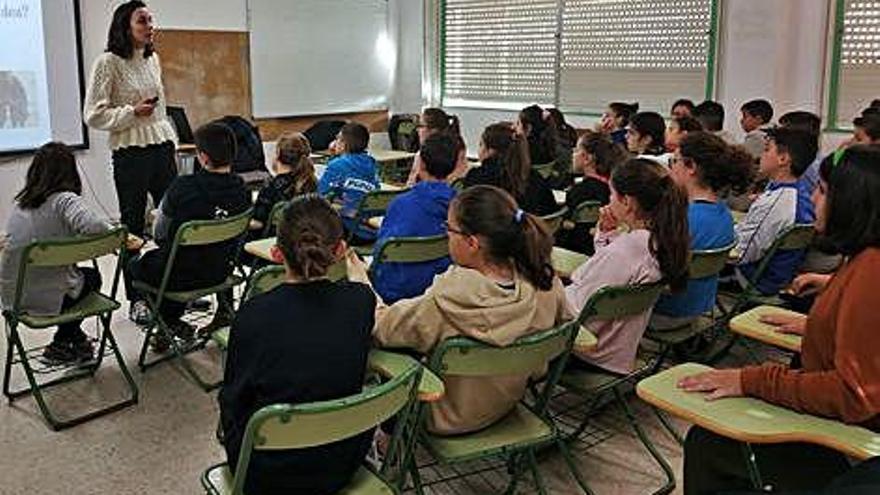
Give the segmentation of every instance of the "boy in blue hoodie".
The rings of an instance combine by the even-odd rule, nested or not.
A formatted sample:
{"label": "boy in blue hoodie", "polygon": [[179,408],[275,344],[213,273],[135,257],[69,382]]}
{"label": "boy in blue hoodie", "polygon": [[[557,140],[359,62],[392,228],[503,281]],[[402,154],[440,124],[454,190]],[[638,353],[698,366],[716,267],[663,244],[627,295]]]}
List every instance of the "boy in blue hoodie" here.
{"label": "boy in blue hoodie", "polygon": [[369,132],[365,126],[357,123],[347,123],[340,131],[335,143],[336,148],[343,153],[330,161],[318,184],[318,193],[342,205],[340,212],[346,230],[362,242],[371,242],[375,237],[375,232],[364,225],[357,225],[356,218],[359,205],[363,197],[369,192],[379,189],[380,185],[376,161],[366,151],[369,144]]}
{"label": "boy in blue hoodie", "polygon": [[[420,148],[421,168],[418,172],[420,181],[409,191],[396,198],[389,206],[378,235],[374,256],[378,253],[379,247],[391,237],[418,237],[440,235],[446,232],[445,224],[449,205],[456,191],[445,182],[446,178],[454,170],[457,159],[456,141],[448,135],[441,133],[428,137]],[[386,304],[391,304],[398,300],[422,295],[433,282],[434,276],[445,271],[450,264],[450,257],[445,257],[434,261],[415,263],[382,263],[374,268],[373,285]]]}

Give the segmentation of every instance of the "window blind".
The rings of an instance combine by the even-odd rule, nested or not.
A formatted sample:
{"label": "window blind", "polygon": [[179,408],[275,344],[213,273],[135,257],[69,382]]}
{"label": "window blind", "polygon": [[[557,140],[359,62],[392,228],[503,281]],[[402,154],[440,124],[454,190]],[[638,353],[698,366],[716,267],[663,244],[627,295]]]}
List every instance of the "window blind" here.
{"label": "window blind", "polygon": [[839,73],[839,82],[837,98],[837,126],[849,126],[853,118],[875,98],[880,97],[878,86],[880,79],[880,1],[844,0],[842,32],[839,38],[839,60],[837,66]]}

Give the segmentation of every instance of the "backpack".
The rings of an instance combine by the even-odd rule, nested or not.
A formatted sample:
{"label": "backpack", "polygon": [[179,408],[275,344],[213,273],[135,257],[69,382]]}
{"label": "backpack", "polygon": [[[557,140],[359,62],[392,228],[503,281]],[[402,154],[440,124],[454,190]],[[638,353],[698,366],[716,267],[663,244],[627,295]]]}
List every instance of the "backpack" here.
{"label": "backpack", "polygon": [[232,167],[234,173],[242,173],[256,171],[265,171],[265,158],[262,141],[257,127],[241,116],[226,116],[216,121],[227,126],[232,130],[235,137],[236,145],[236,152],[233,160]]}
{"label": "backpack", "polygon": [[310,143],[312,150],[319,151],[328,149],[330,144],[336,137],[339,132],[345,124],[345,121],[333,120],[322,120],[315,123],[311,126],[303,133]]}

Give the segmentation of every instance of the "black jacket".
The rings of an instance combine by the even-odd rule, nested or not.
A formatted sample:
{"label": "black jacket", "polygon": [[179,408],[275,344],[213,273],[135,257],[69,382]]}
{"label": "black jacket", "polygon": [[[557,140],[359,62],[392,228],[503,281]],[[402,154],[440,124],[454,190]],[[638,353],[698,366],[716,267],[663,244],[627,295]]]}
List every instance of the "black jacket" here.
{"label": "black jacket", "polygon": [[[541,216],[553,213],[560,209],[555,200],[551,189],[544,179],[535,171],[531,169],[525,192],[521,197],[515,197],[520,208],[529,213]],[[464,179],[465,188],[476,185],[490,185],[503,188],[502,179],[503,163],[497,157],[492,157],[483,161],[481,166],[471,169]]]}

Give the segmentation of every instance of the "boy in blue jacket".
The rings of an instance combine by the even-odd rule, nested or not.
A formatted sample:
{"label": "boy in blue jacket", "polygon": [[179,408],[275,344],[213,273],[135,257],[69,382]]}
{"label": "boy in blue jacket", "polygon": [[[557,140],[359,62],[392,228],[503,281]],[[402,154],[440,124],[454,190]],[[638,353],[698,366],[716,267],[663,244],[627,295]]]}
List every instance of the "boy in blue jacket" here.
{"label": "boy in blue jacket", "polygon": [[[379,247],[391,237],[420,237],[444,234],[448,208],[456,191],[445,182],[446,178],[455,168],[457,157],[456,141],[450,136],[442,133],[429,136],[420,147],[421,168],[418,172],[420,181],[409,191],[396,198],[389,206],[378,235],[374,256],[378,253]],[[373,285],[387,305],[402,299],[421,296],[433,282],[434,276],[445,271],[450,264],[450,257],[445,257],[434,261],[415,263],[382,263],[374,268]]]}
{"label": "boy in blue jacket", "polygon": [[366,151],[369,144],[369,132],[365,126],[357,123],[347,123],[341,130],[334,145],[343,153],[330,161],[318,184],[318,193],[342,205],[340,213],[347,232],[354,233],[355,237],[364,242],[372,241],[375,237],[375,232],[363,225],[357,225],[356,218],[358,207],[363,197],[369,192],[379,189],[380,185],[376,161]]}

